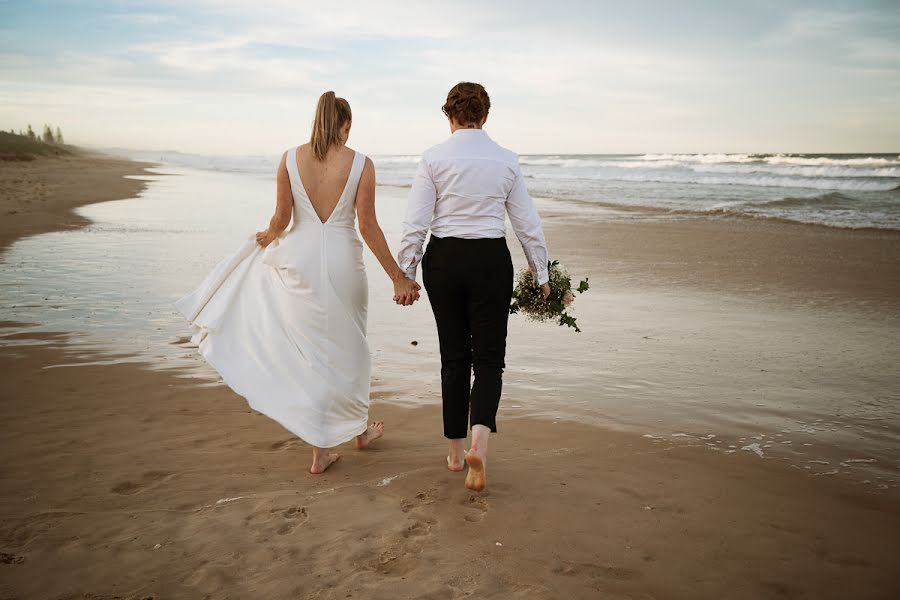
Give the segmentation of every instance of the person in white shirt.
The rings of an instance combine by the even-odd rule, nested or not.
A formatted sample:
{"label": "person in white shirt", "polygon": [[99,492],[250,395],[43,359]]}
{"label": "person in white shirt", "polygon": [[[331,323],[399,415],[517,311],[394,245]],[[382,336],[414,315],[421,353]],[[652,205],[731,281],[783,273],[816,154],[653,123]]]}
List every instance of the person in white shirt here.
{"label": "person in white shirt", "polygon": [[[500,399],[505,358],[507,327],[514,277],[511,257],[505,241],[505,221],[507,214],[538,283],[542,285],[545,297],[549,296],[548,253],[538,213],[526,189],[517,155],[494,142],[483,129],[490,107],[490,98],[482,85],[463,81],[452,88],[442,109],[450,124],[451,138],[423,152],[410,192],[398,261],[410,279],[415,280],[418,264],[423,264],[423,279],[437,324],[440,346],[444,434],[451,442],[446,464],[451,471],[462,471],[467,463],[466,488],[483,490],[489,433],[496,432],[496,414]],[[472,429],[472,445],[467,453],[463,450],[469,423]],[[423,248],[429,228],[432,234],[426,252]]]}

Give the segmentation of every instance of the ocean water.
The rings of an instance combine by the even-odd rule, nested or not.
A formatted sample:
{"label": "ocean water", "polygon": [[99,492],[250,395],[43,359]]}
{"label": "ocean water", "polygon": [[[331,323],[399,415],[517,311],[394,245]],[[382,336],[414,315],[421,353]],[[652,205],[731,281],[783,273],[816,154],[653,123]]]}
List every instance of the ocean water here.
{"label": "ocean water", "polygon": [[[789,461],[796,469],[828,476],[847,475],[876,489],[895,490],[900,483],[900,406],[894,365],[900,352],[900,320],[895,316],[807,310],[720,295],[621,287],[605,283],[582,264],[594,285],[574,306],[583,334],[512,317],[501,420],[534,415],[552,421],[568,418],[636,431],[664,443],[690,443],[725,453],[753,453]],[[267,223],[275,202],[274,161],[266,157],[229,159],[180,155],[146,177],[150,185],[136,198],[83,206],[77,212],[93,221],[88,227],[27,237],[14,243],[0,260],[0,316],[23,324],[21,331],[71,332],[73,344],[90,352],[70,362],[96,361],[98,351],[111,362],[140,361],[212,382],[217,378],[188,342],[189,328],[174,308],[173,302],[196,287],[214,265]],[[370,252],[364,253],[370,288],[369,339],[374,365],[373,390],[377,397],[400,403],[436,403],[440,393],[438,342],[427,298],[410,308],[393,305],[391,284]],[[399,183],[379,190],[379,219],[391,248],[397,248],[407,192]],[[394,172],[410,174],[415,162],[390,159],[403,166]],[[513,246],[514,260],[522,267],[521,253]],[[2,345],[23,343],[10,337]]]}
{"label": "ocean water", "polygon": [[[642,154],[638,155],[521,155],[520,162],[532,195],[539,198],[577,203],[590,207],[649,211],[659,214],[726,214],[778,219],[843,228],[900,229],[900,154]],[[127,152],[132,157],[191,168],[271,176],[278,161],[278,156],[212,156],[165,152]],[[379,185],[400,188],[409,187],[419,158],[416,154],[397,156],[373,156]]]}

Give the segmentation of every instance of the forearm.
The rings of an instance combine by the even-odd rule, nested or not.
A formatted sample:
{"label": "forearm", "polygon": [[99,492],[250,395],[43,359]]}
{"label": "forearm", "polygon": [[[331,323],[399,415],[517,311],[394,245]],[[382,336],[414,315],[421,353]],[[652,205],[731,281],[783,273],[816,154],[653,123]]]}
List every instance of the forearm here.
{"label": "forearm", "polygon": [[424,254],[423,246],[433,219],[436,202],[437,194],[430,167],[424,158],[420,163],[410,191],[403,226],[403,233],[400,243],[398,257],[399,265],[410,279],[415,279],[418,266]]}
{"label": "forearm", "polygon": [[516,235],[519,240],[530,267],[538,283],[543,284],[548,281],[548,252],[540,218],[533,201],[525,188],[524,179],[519,168],[517,166],[515,183],[507,199],[507,210],[511,223]]}
{"label": "forearm", "polygon": [[541,285],[549,280],[548,266],[549,258],[547,246],[542,231],[539,227],[536,231],[526,232],[516,232],[517,236],[519,240],[529,266],[533,273],[537,282]]}
{"label": "forearm", "polygon": [[273,236],[278,236],[286,229],[290,222],[290,215],[286,217],[277,213],[270,219],[268,230]]}
{"label": "forearm", "polygon": [[382,230],[378,225],[365,227],[361,233],[364,240],[388,276],[393,280],[406,277],[406,273],[401,269],[393,257]]}
{"label": "forearm", "polygon": [[418,228],[405,222],[404,226],[405,230],[400,245],[400,249],[397,256],[398,263],[401,269],[406,273],[409,278],[414,279],[419,264],[423,255],[423,248],[425,239],[427,235],[427,228]]}

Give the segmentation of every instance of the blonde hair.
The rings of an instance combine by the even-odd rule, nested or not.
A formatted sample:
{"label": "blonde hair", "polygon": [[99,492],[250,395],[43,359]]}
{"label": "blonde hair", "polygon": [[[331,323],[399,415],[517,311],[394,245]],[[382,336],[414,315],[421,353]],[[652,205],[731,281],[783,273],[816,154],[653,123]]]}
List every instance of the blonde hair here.
{"label": "blonde hair", "polygon": [[352,120],[352,115],[349,103],[343,98],[337,97],[333,91],[327,91],[321,95],[318,101],[310,141],[310,145],[316,159],[320,161],[324,160],[329,149],[341,143],[340,130],[347,122]]}

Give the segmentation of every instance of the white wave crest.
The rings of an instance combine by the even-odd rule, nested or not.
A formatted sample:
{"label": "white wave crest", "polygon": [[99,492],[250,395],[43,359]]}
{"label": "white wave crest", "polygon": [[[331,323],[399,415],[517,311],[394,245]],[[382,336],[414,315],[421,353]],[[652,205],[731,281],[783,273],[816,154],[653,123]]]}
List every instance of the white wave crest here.
{"label": "white wave crest", "polygon": [[639,157],[640,160],[647,161],[664,161],[691,162],[707,164],[720,163],[737,163],[758,162],[761,160],[759,156],[746,154],[726,154],[722,153],[706,154],[667,154],[645,154]]}
{"label": "white wave crest", "polygon": [[578,168],[601,167],[609,166],[614,163],[606,160],[595,158],[559,157],[539,157],[523,156],[519,158],[520,165],[535,166],[555,166],[565,168]]}
{"label": "white wave crest", "polygon": [[597,174],[596,179],[635,182],[713,185],[742,186],[779,188],[801,188],[821,190],[862,191],[890,191],[898,188],[897,181],[873,181],[861,179],[786,177],[761,175],[757,176],[737,176],[733,177],[709,175],[700,175],[692,173],[672,173],[654,172],[648,173]]}
{"label": "white wave crest", "polygon": [[775,155],[765,159],[768,164],[779,165],[820,166],[870,167],[875,166],[879,166],[900,167],[900,157],[893,159],[881,157],[855,157],[841,158],[819,157],[805,157],[785,155]]}
{"label": "white wave crest", "polygon": [[900,167],[900,157],[869,156],[849,157],[811,156],[802,156],[786,154],[765,155],[761,154],[734,154],[722,153],[700,154],[664,154],[643,154],[637,160],[653,163],[668,162],[710,164],[757,163],[764,165],[782,165],[815,167],[819,166],[866,167]]}
{"label": "white wave crest", "polygon": [[772,175],[803,177],[832,178],[855,177],[900,178],[900,166],[894,167],[859,167],[824,165],[820,166],[816,165],[805,166],[797,165],[773,166],[758,163],[756,164],[714,164],[696,165],[691,167],[692,171],[707,173],[723,173],[746,174],[762,173]]}

